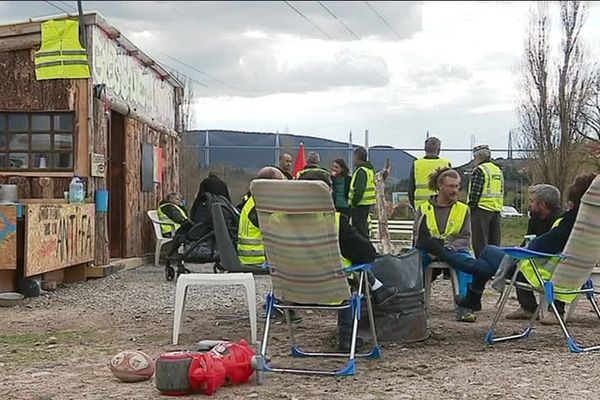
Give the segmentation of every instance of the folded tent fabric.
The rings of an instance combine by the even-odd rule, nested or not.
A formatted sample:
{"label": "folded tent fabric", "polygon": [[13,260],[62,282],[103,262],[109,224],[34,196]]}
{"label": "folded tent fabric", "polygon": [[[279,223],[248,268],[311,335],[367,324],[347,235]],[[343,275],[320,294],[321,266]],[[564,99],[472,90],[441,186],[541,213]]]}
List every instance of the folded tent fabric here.
{"label": "folded tent fabric", "polygon": [[329,190],[325,183],[316,181],[290,181],[256,180],[251,183],[251,191],[255,199],[275,296],[278,300],[304,304],[328,304],[337,303],[350,299],[350,291],[342,264],[335,219],[335,210]]}

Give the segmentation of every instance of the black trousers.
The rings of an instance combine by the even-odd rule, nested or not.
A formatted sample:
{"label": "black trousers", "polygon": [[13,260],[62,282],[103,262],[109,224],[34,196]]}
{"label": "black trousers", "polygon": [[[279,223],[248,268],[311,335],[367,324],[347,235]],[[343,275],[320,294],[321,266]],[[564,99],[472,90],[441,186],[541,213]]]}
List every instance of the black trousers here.
{"label": "black trousers", "polygon": [[351,222],[353,227],[363,236],[368,239],[369,237],[368,217],[370,209],[370,206],[356,206],[351,209]]}
{"label": "black trousers", "polygon": [[[517,287],[516,289],[518,301],[522,309],[532,313],[536,310],[538,305],[536,297],[534,292],[523,289]],[[554,302],[560,314],[564,314],[565,307],[565,303],[555,299]],[[520,271],[517,276],[517,281],[525,283],[529,283],[528,282],[523,274]]]}
{"label": "black trousers", "polygon": [[485,210],[478,208],[471,208],[471,227],[473,248],[476,258],[479,258],[487,244],[499,246],[501,240],[500,217],[500,212],[494,212]]}

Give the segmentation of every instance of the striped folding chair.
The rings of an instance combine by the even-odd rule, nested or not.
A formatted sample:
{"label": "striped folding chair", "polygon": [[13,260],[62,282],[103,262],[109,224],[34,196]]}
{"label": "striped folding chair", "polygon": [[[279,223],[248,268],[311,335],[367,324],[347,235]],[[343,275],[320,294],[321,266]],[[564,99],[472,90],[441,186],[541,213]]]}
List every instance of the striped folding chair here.
{"label": "striped folding chair", "polygon": [[[262,344],[254,365],[258,371],[339,376],[355,375],[355,356],[379,358],[380,350],[377,339],[366,272],[371,265],[357,265],[344,269],[341,259],[334,207],[329,189],[325,183],[317,181],[295,181],[253,180],[250,189],[255,199],[272,284],[272,288],[266,299],[267,314]],[[311,309],[336,311],[352,308],[353,320],[350,353],[321,353],[305,351],[296,345],[289,316],[289,309]],[[314,356],[347,358],[347,363],[341,368],[333,371],[310,369],[276,368],[267,361],[267,349],[271,323],[271,315],[276,309],[283,311],[286,317],[291,343],[291,354],[295,357],[309,357]],[[365,298],[373,337],[373,350],[364,354],[355,354],[358,324],[363,296]],[[347,274],[358,273],[358,291],[352,291],[348,283]]]}
{"label": "striped folding chair", "polygon": [[[598,176],[582,198],[575,224],[562,254],[558,255],[540,253],[521,248],[503,248],[506,253],[519,260],[531,259],[535,280],[530,285],[515,281],[520,268],[517,268],[499,302],[499,306],[484,341],[489,344],[528,337],[531,333],[533,325],[542,305],[547,304],[559,322],[560,328],[565,336],[568,348],[573,352],[585,352],[595,350],[600,350],[600,345],[588,347],[584,347],[572,337],[567,328],[564,320],[559,313],[554,302],[555,298],[570,305],[579,295],[585,295],[600,320],[600,310],[595,300],[593,283],[590,277],[595,265],[600,261],[600,247],[598,243],[600,239],[600,176]],[[545,301],[541,301],[532,319],[526,328],[518,334],[501,337],[494,337],[494,331],[511,291],[514,286],[540,293]],[[541,266],[541,260],[545,260],[545,265]]]}

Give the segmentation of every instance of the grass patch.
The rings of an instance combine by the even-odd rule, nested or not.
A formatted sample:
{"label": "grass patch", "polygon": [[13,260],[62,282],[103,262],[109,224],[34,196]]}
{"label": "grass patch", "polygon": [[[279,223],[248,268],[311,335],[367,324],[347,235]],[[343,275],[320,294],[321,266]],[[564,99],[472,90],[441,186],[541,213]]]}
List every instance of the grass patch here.
{"label": "grass patch", "polygon": [[524,217],[512,218],[501,218],[501,246],[518,246],[522,243],[523,237],[527,231],[528,219],[525,215]]}
{"label": "grass patch", "polygon": [[36,343],[43,343],[50,337],[56,337],[58,342],[62,342],[62,343],[80,340],[82,336],[81,332],[67,331],[56,331],[58,332],[35,333],[4,334],[0,334],[0,344],[15,345],[33,345]]}

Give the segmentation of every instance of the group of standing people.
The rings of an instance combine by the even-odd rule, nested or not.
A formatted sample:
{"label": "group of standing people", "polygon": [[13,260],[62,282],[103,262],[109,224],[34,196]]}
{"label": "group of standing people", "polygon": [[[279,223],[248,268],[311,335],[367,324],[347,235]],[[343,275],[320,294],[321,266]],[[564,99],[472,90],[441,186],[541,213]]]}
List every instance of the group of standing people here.
{"label": "group of standing people", "polygon": [[362,235],[369,238],[369,231],[368,220],[371,207],[376,204],[375,187],[375,174],[373,166],[368,160],[368,155],[366,149],[359,146],[353,153],[354,172],[351,172],[344,158],[338,158],[333,161],[330,169],[321,166],[320,154],[316,152],[309,152],[306,158],[307,165],[293,177],[291,173],[292,163],[292,157],[289,153],[285,153],[280,156],[278,168],[287,179],[299,179],[308,172],[319,171],[326,173],[332,181],[332,198],[337,211],[351,218],[352,226]]}

